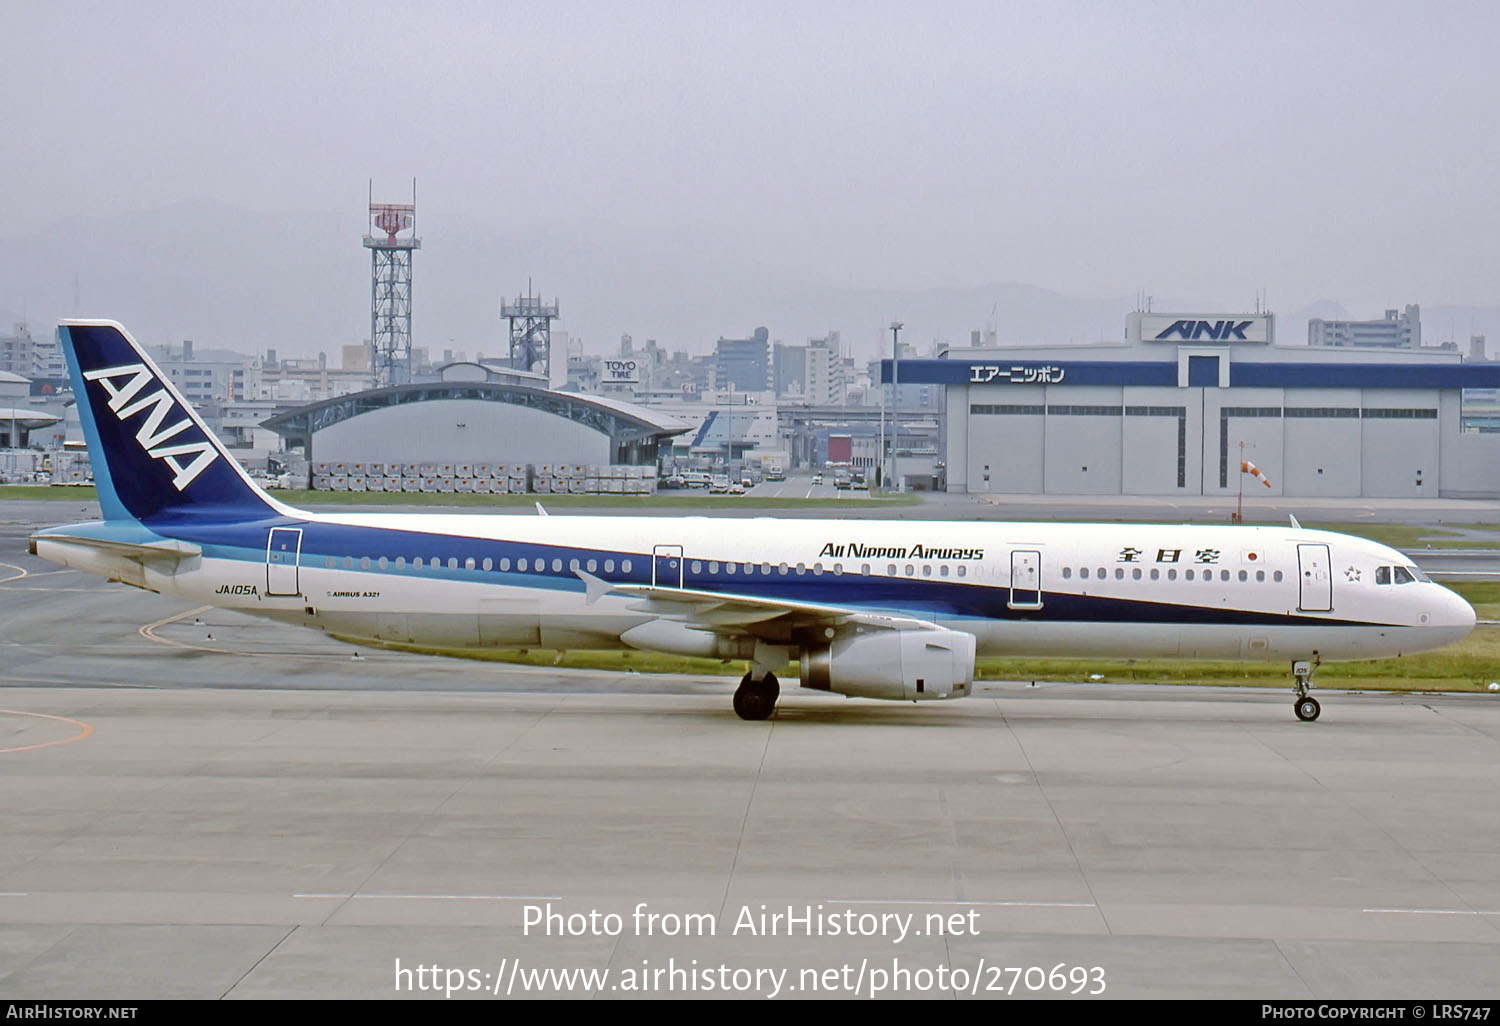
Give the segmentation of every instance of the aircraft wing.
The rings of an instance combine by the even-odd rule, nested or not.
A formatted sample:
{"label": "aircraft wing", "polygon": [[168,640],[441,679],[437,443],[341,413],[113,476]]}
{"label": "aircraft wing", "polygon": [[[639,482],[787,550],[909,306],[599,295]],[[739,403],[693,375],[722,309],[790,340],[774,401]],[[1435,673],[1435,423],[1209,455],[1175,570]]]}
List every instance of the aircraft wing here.
{"label": "aircraft wing", "polygon": [[888,614],[827,604],[790,601],[726,592],[608,582],[579,570],[576,574],[584,580],[590,604],[606,594],[628,596],[639,600],[631,609],[693,628],[727,636],[750,636],[784,641],[793,631],[834,630],[853,625],[889,630],[934,630],[942,628],[932,622],[898,614]]}

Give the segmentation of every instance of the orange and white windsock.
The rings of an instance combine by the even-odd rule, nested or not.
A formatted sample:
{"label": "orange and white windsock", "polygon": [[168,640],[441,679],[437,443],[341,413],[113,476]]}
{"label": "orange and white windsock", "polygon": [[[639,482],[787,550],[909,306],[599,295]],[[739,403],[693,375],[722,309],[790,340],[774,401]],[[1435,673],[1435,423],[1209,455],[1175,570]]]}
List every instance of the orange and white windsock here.
{"label": "orange and white windsock", "polygon": [[1272,487],[1271,483],[1260,470],[1256,465],[1249,461],[1242,461],[1241,466],[1242,473],[1248,473],[1260,481],[1268,488]]}

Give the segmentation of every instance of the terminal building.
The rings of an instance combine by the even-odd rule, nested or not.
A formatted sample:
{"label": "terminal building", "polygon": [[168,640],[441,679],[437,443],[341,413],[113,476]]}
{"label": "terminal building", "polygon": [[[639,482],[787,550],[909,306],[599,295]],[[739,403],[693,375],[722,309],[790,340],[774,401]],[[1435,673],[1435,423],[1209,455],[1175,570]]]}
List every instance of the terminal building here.
{"label": "terminal building", "polygon": [[[1464,390],[1500,387],[1500,362],[1466,362],[1458,352],[1277,346],[1274,314],[1134,313],[1128,317],[1126,341],[1117,344],[950,350],[945,358],[900,361],[899,381],[946,385],[945,485],[949,491],[975,493],[1233,496],[1241,490],[1268,493],[1259,479],[1241,480],[1241,459],[1255,463],[1277,496],[1479,498],[1500,496],[1500,435],[1482,432],[1463,421]],[[892,361],[883,361],[882,381],[893,380]]]}

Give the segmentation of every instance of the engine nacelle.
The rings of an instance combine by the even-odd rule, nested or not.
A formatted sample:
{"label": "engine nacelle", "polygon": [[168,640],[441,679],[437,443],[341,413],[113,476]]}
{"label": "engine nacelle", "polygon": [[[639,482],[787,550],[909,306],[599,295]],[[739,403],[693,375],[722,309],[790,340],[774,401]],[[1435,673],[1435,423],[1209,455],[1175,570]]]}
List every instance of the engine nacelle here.
{"label": "engine nacelle", "polygon": [[974,673],[976,642],[975,635],[952,630],[879,630],[850,632],[833,639],[828,645],[804,647],[801,657],[801,686],[835,692],[852,697],[918,701],[963,697],[969,695]]}

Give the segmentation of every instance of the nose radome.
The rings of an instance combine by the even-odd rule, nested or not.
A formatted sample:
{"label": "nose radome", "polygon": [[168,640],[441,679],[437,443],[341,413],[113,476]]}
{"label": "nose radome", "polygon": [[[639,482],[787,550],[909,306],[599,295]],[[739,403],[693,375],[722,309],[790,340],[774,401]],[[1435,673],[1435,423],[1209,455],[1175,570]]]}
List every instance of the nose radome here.
{"label": "nose radome", "polygon": [[1475,614],[1475,607],[1469,605],[1469,601],[1456,591],[1449,591],[1453,598],[1455,611],[1454,622],[1465,630],[1472,630],[1480,619]]}
{"label": "nose radome", "polygon": [[1466,632],[1472,630],[1477,621],[1476,613],[1472,606],[1461,596],[1449,589],[1444,588],[1444,607],[1442,613],[1442,623],[1447,626],[1459,628]]}

